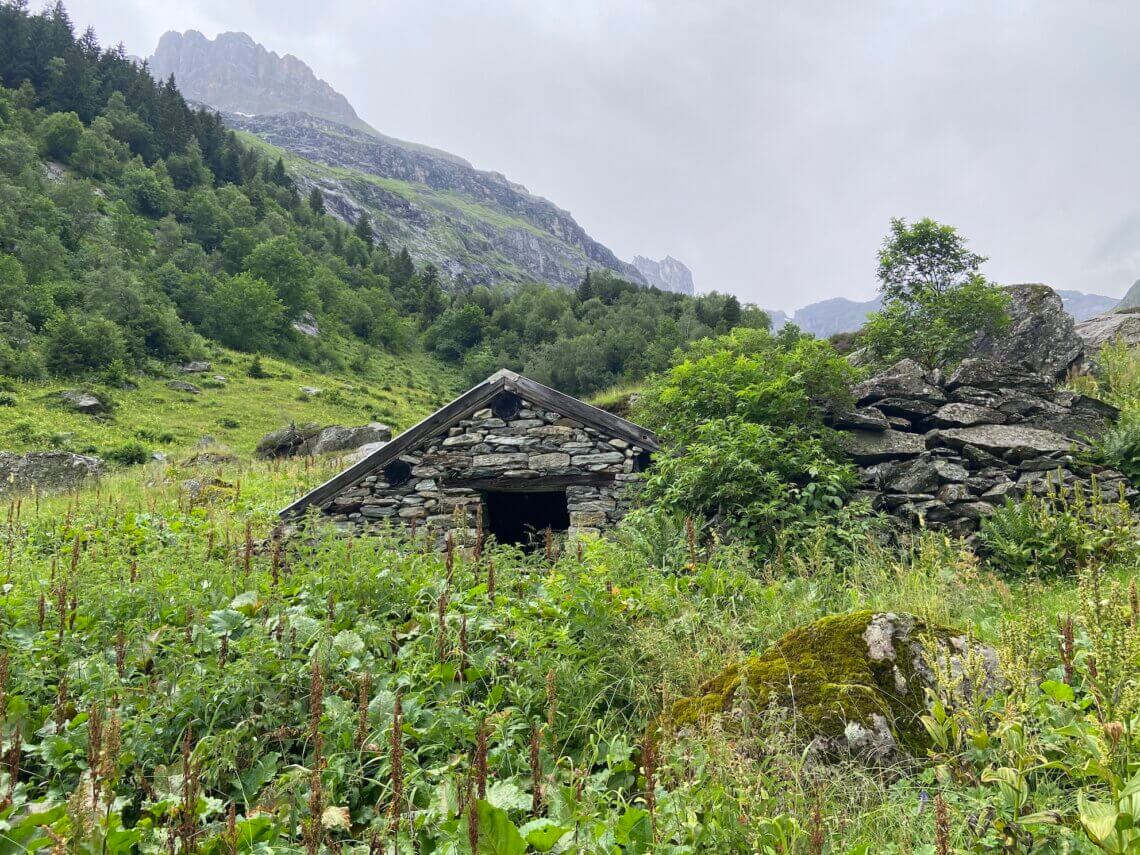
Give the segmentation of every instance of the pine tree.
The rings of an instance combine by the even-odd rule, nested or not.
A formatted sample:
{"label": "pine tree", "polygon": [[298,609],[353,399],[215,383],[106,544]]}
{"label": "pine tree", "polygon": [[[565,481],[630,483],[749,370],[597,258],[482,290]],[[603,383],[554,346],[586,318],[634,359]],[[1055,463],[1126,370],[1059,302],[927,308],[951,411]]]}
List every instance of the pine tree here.
{"label": "pine tree", "polygon": [[308,198],[308,206],[314,215],[320,216],[326,212],[324,197],[321,191],[318,187],[313,187]]}
{"label": "pine tree", "polygon": [[369,218],[367,212],[362,212],[355,225],[354,234],[366,243],[371,245],[374,239],[374,232]]}
{"label": "pine tree", "polygon": [[428,328],[443,312],[447,306],[444,292],[439,283],[438,269],[434,265],[429,263],[422,271],[421,278],[423,287],[419,310],[421,328]]}

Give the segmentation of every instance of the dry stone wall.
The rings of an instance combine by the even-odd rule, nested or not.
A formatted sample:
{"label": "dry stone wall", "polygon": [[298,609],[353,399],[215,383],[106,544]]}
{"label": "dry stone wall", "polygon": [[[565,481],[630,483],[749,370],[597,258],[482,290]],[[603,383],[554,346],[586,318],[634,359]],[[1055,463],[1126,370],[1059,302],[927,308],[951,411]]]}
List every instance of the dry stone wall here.
{"label": "dry stone wall", "polygon": [[1013,363],[977,358],[964,360],[950,376],[924,371],[916,362],[905,360],[854,388],[857,408],[833,420],[844,448],[859,468],[863,497],[871,499],[873,506],[912,521],[969,535],[1004,500],[1080,484],[1090,489],[1094,481],[1102,492],[1130,491],[1125,476],[1116,470],[1088,463],[1082,451],[1116,419],[1119,412],[1109,404],[1056,387],[1054,379]]}
{"label": "dry stone wall", "polygon": [[647,450],[621,439],[608,437],[595,428],[524,401],[513,418],[497,418],[489,408],[480,410],[339,493],[320,507],[340,526],[364,527],[394,524],[429,528],[441,540],[449,531],[468,542],[474,538],[482,515],[480,490],[465,484],[475,480],[508,483],[511,489],[524,489],[533,482],[536,490],[553,488],[539,486],[541,479],[595,476],[598,483],[565,485],[571,534],[597,533],[615,524],[629,509],[632,485],[638,481]]}

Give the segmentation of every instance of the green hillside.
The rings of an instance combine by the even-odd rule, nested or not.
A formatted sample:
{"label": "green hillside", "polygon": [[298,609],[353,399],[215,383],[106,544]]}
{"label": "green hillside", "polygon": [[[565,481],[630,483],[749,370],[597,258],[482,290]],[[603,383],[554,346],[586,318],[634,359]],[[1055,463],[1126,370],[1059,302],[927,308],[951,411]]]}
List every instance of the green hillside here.
{"label": "green hillside", "polygon": [[[250,377],[251,357],[216,347],[210,351],[211,371],[198,375],[170,373],[170,377],[197,386],[199,395],[169,388],[164,377],[137,376],[124,388],[97,381],[76,383],[61,379],[37,380],[0,379],[0,449],[19,451],[57,449],[113,456],[127,444],[167,455],[187,452],[206,437],[242,456],[251,455],[258,439],[269,431],[291,423],[358,425],[377,420],[401,431],[442,405],[458,391],[458,376],[436,361],[424,356],[380,356],[364,371],[348,375],[327,373],[270,358],[258,359],[265,376]],[[94,417],[69,410],[60,400],[60,391],[78,388],[91,391],[112,408],[108,414]]]}

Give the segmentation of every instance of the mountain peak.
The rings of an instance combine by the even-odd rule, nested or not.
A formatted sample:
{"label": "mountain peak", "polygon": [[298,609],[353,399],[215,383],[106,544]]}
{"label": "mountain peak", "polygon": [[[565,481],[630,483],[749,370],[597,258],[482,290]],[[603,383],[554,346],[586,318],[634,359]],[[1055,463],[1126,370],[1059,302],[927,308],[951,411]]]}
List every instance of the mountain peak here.
{"label": "mountain peak", "polygon": [[634,258],[632,263],[634,267],[646,280],[650,285],[663,290],[692,295],[695,291],[691,272],[687,266],[671,256],[667,255],[659,262],[639,255]]}
{"label": "mountain peak", "polygon": [[180,33],[170,30],[161,37],[149,64],[152,74],[160,80],[173,75],[183,96],[222,111],[248,115],[271,115],[300,111],[354,128],[375,133],[358,115],[345,96],[317,76],[307,64],[291,54],[281,56],[267,49],[244,32],[223,32],[211,40],[195,29]]}

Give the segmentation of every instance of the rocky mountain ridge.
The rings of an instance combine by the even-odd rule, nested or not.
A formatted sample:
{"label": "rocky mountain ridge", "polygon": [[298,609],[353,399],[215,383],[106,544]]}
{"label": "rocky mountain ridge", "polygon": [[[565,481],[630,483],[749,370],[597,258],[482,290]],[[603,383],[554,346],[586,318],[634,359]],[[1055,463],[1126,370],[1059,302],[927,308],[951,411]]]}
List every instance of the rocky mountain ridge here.
{"label": "rocky mountain ridge", "polygon": [[639,255],[633,259],[632,264],[645,278],[649,284],[662,290],[691,295],[694,295],[694,286],[691,272],[687,266],[678,260],[668,255],[660,261],[656,261]]}
{"label": "rocky mountain ridge", "polygon": [[188,30],[183,33],[168,31],[161,37],[154,53],[147,61],[152,75],[161,81],[173,75],[180,91],[187,99],[207,104],[220,111],[254,114],[271,114],[298,110],[368,132],[374,130],[359,117],[347,98],[314,74],[306,64],[291,54],[280,56],[257,43],[246,33],[224,32],[212,40],[195,30]]}
{"label": "rocky mountain ridge", "polygon": [[[361,119],[347,99],[296,57],[271,52],[244,33],[223,33],[213,40],[192,29],[184,33],[166,32],[148,63],[153,75],[163,80],[171,74],[185,97],[219,111],[227,123],[298,157],[288,163],[302,189],[320,188],[331,213],[353,223],[366,211],[380,236],[394,246],[406,246],[418,262],[435,264],[448,279],[473,284],[538,281],[561,286],[577,285],[587,269],[605,268],[638,284],[651,284],[639,266],[622,261],[605,246],[591,237],[568,212],[496,172],[479,170],[455,154],[383,135]],[[693,294],[691,274],[686,266],[669,257],[659,262],[646,261],[658,287]]]}
{"label": "rocky mountain ridge", "polygon": [[395,246],[407,246],[417,261],[434,263],[447,277],[473,284],[537,281],[566,286],[576,285],[588,268],[607,268],[639,284],[647,284],[640,273],[586,233],[568,212],[496,172],[477,170],[467,164],[388,142],[371,134],[301,113],[256,116],[222,113],[227,124],[297,156],[289,165],[302,188],[319,187],[331,212],[352,223],[367,211],[379,236]]}

